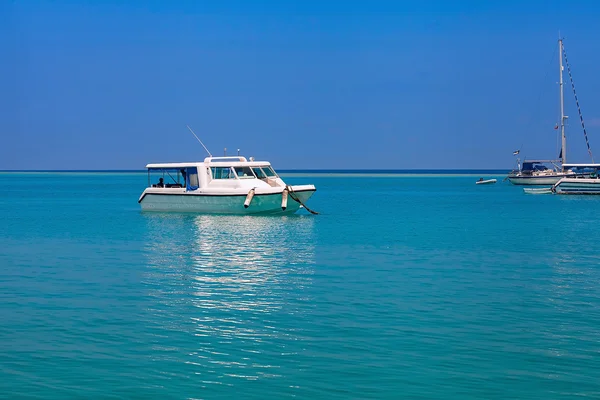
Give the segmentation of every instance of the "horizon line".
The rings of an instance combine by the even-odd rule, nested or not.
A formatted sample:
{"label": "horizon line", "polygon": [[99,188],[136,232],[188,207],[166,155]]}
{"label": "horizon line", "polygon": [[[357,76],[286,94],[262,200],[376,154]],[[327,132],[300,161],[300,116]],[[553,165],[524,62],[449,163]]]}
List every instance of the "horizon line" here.
{"label": "horizon line", "polygon": [[[315,169],[278,169],[279,172],[286,173],[300,172],[317,173],[326,173],[330,172],[343,173],[370,172],[378,173],[385,172],[451,172],[455,173],[460,171],[469,172],[507,173],[511,171],[510,169],[498,169],[458,168],[443,168],[439,169],[433,168],[410,168],[404,169],[376,168],[354,169],[335,169],[317,168]],[[22,172],[89,172],[93,172],[100,173],[104,172],[117,173],[147,172],[147,169],[142,169],[0,169],[1,173]]]}

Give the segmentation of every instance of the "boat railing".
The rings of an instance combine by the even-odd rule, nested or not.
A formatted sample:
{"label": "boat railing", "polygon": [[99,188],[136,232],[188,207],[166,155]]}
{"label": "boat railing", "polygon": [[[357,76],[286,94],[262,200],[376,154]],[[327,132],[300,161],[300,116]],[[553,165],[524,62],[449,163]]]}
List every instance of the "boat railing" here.
{"label": "boat railing", "polygon": [[247,162],[246,158],[242,156],[223,156],[221,157],[209,157],[205,158],[205,162]]}
{"label": "boat railing", "polygon": [[183,184],[179,183],[175,183],[171,184],[170,183],[166,183],[161,185],[159,184],[152,184],[151,187],[154,188],[182,188],[184,187]]}

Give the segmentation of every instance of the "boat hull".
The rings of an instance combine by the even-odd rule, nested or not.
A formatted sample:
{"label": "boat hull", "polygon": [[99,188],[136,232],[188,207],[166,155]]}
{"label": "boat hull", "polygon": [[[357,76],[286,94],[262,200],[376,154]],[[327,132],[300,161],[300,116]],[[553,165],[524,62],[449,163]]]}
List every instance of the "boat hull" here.
{"label": "boat hull", "polygon": [[539,176],[510,176],[509,174],[508,179],[512,184],[517,185],[546,185],[550,186],[556,184],[560,179],[565,178],[566,175]]}
{"label": "boat hull", "polygon": [[497,180],[495,179],[488,179],[490,180],[476,181],[477,186],[478,185],[489,184],[493,184],[497,182]]}
{"label": "boat hull", "polygon": [[265,215],[283,215],[292,214],[298,211],[301,204],[292,198],[296,196],[303,204],[313,195],[316,190],[313,185],[305,185],[301,186],[292,186],[293,192],[287,196],[286,208],[282,209],[283,189],[279,191],[263,193],[257,192],[253,197],[248,207],[243,206],[248,193],[207,193],[199,191],[168,191],[146,190],[141,196],[139,202],[143,211],[178,212],[185,212],[219,214],[235,214],[246,215],[250,214]]}
{"label": "boat hull", "polygon": [[571,195],[600,195],[600,179],[592,178],[564,178],[557,183],[553,188],[553,190],[556,194]]}

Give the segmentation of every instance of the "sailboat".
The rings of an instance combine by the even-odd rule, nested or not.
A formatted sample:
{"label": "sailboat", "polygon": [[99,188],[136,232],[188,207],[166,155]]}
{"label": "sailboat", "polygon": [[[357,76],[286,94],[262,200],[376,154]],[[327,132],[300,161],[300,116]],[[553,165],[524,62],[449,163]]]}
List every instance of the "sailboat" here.
{"label": "sailboat", "polygon": [[[514,185],[553,185],[563,178],[575,178],[587,175],[571,165],[567,164],[566,149],[565,123],[568,118],[564,113],[563,56],[567,66],[583,129],[590,156],[591,152],[581,112],[575,91],[570,69],[564,48],[562,39],[558,39],[559,53],[559,82],[560,104],[560,124],[555,128],[560,128],[561,140],[561,149],[558,159],[554,160],[525,160],[521,163],[517,158],[517,169],[510,172],[506,178]],[[512,154],[518,155],[520,151],[519,149]]]}

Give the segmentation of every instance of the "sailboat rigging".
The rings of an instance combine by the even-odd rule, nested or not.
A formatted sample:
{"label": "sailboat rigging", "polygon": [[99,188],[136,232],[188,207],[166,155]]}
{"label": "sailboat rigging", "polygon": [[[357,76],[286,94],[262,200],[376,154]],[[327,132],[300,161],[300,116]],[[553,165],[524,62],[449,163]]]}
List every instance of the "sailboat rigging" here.
{"label": "sailboat rigging", "polygon": [[[564,108],[563,56],[566,65],[574,95],[589,154],[593,163],[593,158],[585,126],[575,88],[570,66],[564,49],[563,40],[559,38],[558,43],[559,57],[559,87],[560,109],[560,119],[555,129],[560,128],[561,147],[559,156],[557,160],[525,160],[521,163],[520,159],[517,159],[517,169],[510,172],[507,177],[510,182],[516,185],[554,185],[561,179],[565,177],[573,177],[586,175],[573,169],[566,168],[567,162],[567,143],[565,131],[565,124],[568,117],[565,115]],[[516,151],[512,153],[517,156],[520,151]],[[550,169],[548,165],[552,166]]]}

